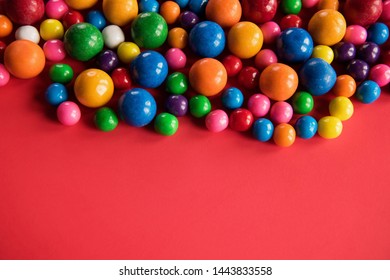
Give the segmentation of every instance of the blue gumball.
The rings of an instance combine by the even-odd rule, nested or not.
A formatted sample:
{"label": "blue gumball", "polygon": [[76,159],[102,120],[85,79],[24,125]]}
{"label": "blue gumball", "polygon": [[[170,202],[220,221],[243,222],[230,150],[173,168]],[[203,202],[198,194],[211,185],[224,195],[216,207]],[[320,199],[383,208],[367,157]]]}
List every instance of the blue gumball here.
{"label": "blue gumball", "polygon": [[206,6],[208,2],[208,0],[189,0],[188,3],[188,9],[193,12],[199,16],[203,16],[205,13]]}
{"label": "blue gumball", "polygon": [[147,90],[139,88],[134,88],[122,94],[119,100],[119,112],[122,119],[128,124],[132,126],[138,127],[142,127],[148,125],[154,118],[156,114],[157,108],[156,102],[154,98]]}
{"label": "blue gumball", "polygon": [[334,68],[328,63],[324,60],[320,58],[311,58],[304,63],[299,72],[299,80],[302,86],[310,93],[315,96],[319,96],[324,94],[330,91],[334,85],[337,77]]}
{"label": "blue gumball", "polygon": [[231,88],[227,88],[222,94],[221,98],[222,104],[225,108],[234,110],[235,109],[239,108],[242,106],[244,99],[244,97],[240,89],[233,87],[229,87]]}
{"label": "blue gumball", "polygon": [[274,130],[274,126],[272,122],[269,119],[265,118],[259,118],[254,122],[252,130],[252,135],[253,133],[254,138],[262,142],[266,142],[272,138]]}
{"label": "blue gumball", "polygon": [[47,102],[51,105],[56,106],[60,105],[63,102],[68,100],[68,92],[66,88],[63,84],[59,83],[53,83],[46,89],[45,94],[45,98]]}
{"label": "blue gumball", "polygon": [[100,30],[102,30],[107,24],[106,20],[102,12],[98,10],[93,10],[89,12],[88,13],[86,17],[86,22],[87,22],[93,25]]}
{"label": "blue gumball", "polygon": [[386,24],[378,22],[370,26],[367,31],[367,41],[375,43],[379,45],[383,44],[388,40],[389,36],[389,29]]}
{"label": "blue gumball", "polygon": [[225,34],[221,26],[215,22],[209,21],[204,21],[195,25],[191,30],[189,36],[189,45],[193,52],[198,55],[202,57],[208,57],[213,58],[221,54],[225,47],[226,41]]}
{"label": "blue gumball", "polygon": [[158,13],[160,8],[160,5],[158,1],[156,0],[142,0],[140,1],[139,2],[139,9],[140,13],[150,12],[154,12]]}
{"label": "blue gumball", "polygon": [[381,91],[379,85],[375,82],[371,80],[368,80],[363,82],[358,86],[356,90],[355,97],[360,101],[365,104],[369,104],[374,102],[375,101],[380,97]]}
{"label": "blue gumball", "polygon": [[179,6],[182,10],[183,9],[186,8],[187,4],[188,6],[189,0],[174,0],[174,2],[176,2]]}
{"label": "blue gumball", "polygon": [[276,43],[277,54],[281,61],[290,63],[294,63],[303,62],[310,58],[313,51],[313,41],[311,35],[305,30],[301,28],[288,28],[281,33],[278,37]]}
{"label": "blue gumball", "polygon": [[296,135],[304,139],[309,139],[313,137],[316,133],[318,128],[318,124],[316,120],[316,119],[311,116],[306,115],[301,117],[297,120],[295,124]]}
{"label": "blue gumball", "polygon": [[130,64],[130,72],[132,80],[139,84],[141,86],[147,88],[156,88],[160,86],[165,80],[167,76],[168,72],[168,65],[166,59],[159,53],[155,51],[148,50],[140,53]]}

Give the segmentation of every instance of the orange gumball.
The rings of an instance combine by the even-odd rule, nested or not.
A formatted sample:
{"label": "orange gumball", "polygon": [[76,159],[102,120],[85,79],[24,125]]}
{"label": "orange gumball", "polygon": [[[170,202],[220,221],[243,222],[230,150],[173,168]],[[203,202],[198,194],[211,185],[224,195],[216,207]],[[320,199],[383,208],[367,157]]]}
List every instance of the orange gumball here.
{"label": "orange gumball", "polygon": [[337,0],[320,0],[318,4],[317,5],[317,9],[320,10],[327,9],[331,9],[338,10],[339,6],[339,1]]}
{"label": "orange gumball", "polygon": [[167,41],[168,43],[171,47],[176,48],[182,49],[186,47],[188,40],[188,34],[186,30],[180,27],[176,27],[170,30],[169,29]]}
{"label": "orange gumball", "polygon": [[168,24],[172,24],[176,22],[179,17],[180,13],[180,7],[176,2],[172,1],[165,1],[165,2],[161,4],[159,13],[160,13],[167,23]]}
{"label": "orange gumball", "polygon": [[222,63],[215,59],[211,58],[206,58],[198,60],[194,63],[190,69],[189,74],[189,80],[192,87],[195,91],[205,96],[212,96],[216,95],[222,91],[225,86],[227,82],[227,73],[225,68]]}
{"label": "orange gumball", "polygon": [[353,96],[356,90],[356,82],[351,75],[344,74],[337,77],[336,82],[334,86],[331,91],[337,96],[340,96],[349,97]]}
{"label": "orange gumball", "polygon": [[35,77],[39,75],[43,71],[45,64],[45,56],[42,48],[38,45],[30,41],[26,40],[16,40],[9,45],[5,50],[4,55],[4,62],[5,66],[10,73],[14,76],[21,79],[27,79]]}
{"label": "orange gumball", "polygon": [[298,86],[298,76],[295,70],[289,66],[285,64],[281,63],[275,63],[266,67],[263,71],[260,76],[259,82],[260,90],[267,96],[271,99],[277,101],[284,101],[290,98],[295,92]]}
{"label": "orange gumball", "polygon": [[3,15],[0,14],[0,38],[5,37],[11,34],[13,27],[13,25],[11,21],[7,16]]}
{"label": "orange gumball", "polygon": [[91,8],[99,1],[97,0],[81,0],[83,1],[77,0],[65,0],[66,4],[71,8],[77,10],[82,10]]}
{"label": "orange gumball", "polygon": [[293,126],[289,124],[285,123],[281,123],[276,126],[274,130],[273,139],[276,145],[283,147],[288,147],[292,145],[295,141],[296,136],[296,132]]}
{"label": "orange gumball", "polygon": [[242,13],[242,8],[239,0],[209,0],[206,7],[206,17],[210,20],[214,21],[219,24],[223,28],[233,27],[232,26],[240,21]]}

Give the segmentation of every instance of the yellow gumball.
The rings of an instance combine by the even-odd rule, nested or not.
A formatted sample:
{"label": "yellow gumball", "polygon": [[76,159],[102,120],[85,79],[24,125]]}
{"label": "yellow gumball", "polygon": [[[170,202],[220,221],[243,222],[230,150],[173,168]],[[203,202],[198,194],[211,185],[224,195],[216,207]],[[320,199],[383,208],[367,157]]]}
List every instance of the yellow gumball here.
{"label": "yellow gumball", "polygon": [[100,107],[104,105],[112,98],[114,90],[113,82],[110,76],[105,72],[99,69],[92,68],[82,71],[78,76],[75,81],[74,88],[75,95],[79,102],[85,106],[89,107],[94,108]]}
{"label": "yellow gumball", "polygon": [[124,26],[130,23],[138,14],[138,2],[135,0],[103,0],[102,6],[104,14],[107,20],[113,24],[120,26]]}
{"label": "yellow gumball", "polygon": [[263,35],[261,30],[255,23],[243,21],[236,24],[229,30],[228,37],[228,47],[231,52],[238,57],[243,59],[247,59],[253,57],[261,50],[263,43]]}
{"label": "yellow gumball", "polygon": [[170,30],[169,29],[167,41],[169,45],[173,48],[176,48],[183,49],[187,46],[188,38],[188,34],[186,30],[180,27],[176,27]]}
{"label": "yellow gumball", "polygon": [[339,96],[331,100],[330,104],[329,105],[329,109],[330,115],[339,118],[342,122],[351,118],[354,112],[354,108],[353,104],[349,98],[343,96]]}
{"label": "yellow gumball", "polygon": [[321,118],[318,123],[318,134],[322,137],[328,139],[333,139],[339,137],[342,131],[343,127],[343,125],[340,119],[334,116],[326,116],[322,118]]}
{"label": "yellow gumball", "polygon": [[65,0],[66,4],[71,8],[77,10],[81,10],[88,9],[94,6],[98,1],[99,0]]}
{"label": "yellow gumball", "polygon": [[62,39],[64,34],[64,29],[62,24],[59,20],[53,19],[45,19],[40,25],[40,35],[42,39],[46,41],[49,40],[58,39]]}
{"label": "yellow gumball", "polygon": [[334,58],[334,54],[333,50],[329,46],[323,45],[318,45],[314,47],[314,48],[311,56],[314,58],[320,58],[331,64]]}
{"label": "yellow gumball", "polygon": [[127,64],[131,62],[140,54],[140,51],[139,46],[132,42],[123,42],[118,46],[117,53],[118,57],[121,62]]}

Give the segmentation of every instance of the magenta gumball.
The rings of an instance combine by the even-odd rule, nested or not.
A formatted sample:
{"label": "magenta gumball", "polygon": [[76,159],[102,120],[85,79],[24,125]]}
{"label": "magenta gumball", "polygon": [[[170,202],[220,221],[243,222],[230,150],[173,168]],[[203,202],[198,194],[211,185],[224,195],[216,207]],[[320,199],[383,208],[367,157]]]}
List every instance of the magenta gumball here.
{"label": "magenta gumball", "polygon": [[0,87],[4,86],[8,83],[10,79],[10,75],[9,73],[3,64],[0,64]]}
{"label": "magenta gumball", "polygon": [[280,27],[277,23],[273,21],[270,21],[265,23],[260,27],[263,34],[263,37],[264,43],[269,44],[271,44],[275,42],[276,38],[280,35],[281,31]]}
{"label": "magenta gumball", "polygon": [[254,117],[262,117],[266,115],[269,112],[271,104],[270,100],[266,95],[258,93],[251,96],[248,101],[248,110],[252,113]]}
{"label": "magenta gumball", "polygon": [[66,3],[62,0],[50,0],[46,2],[45,11],[48,18],[60,20],[69,9],[69,8]]}
{"label": "magenta gumball", "polygon": [[360,45],[364,43],[366,41],[367,37],[367,30],[363,27],[359,25],[351,25],[347,27],[346,30],[343,40],[345,42],[351,43],[355,45]]}
{"label": "magenta gumball", "polygon": [[55,39],[53,40],[48,40],[43,46],[43,50],[46,58],[51,61],[55,62],[59,62],[66,58],[66,51],[64,47],[64,43],[60,40]]}
{"label": "magenta gumball", "polygon": [[293,110],[292,106],[288,103],[284,101],[278,101],[272,105],[270,112],[270,117],[274,124],[287,123],[290,121],[293,115]]}
{"label": "magenta gumball", "polygon": [[263,49],[259,51],[255,58],[255,66],[261,71],[271,64],[279,62],[277,56],[273,50],[269,49]]}
{"label": "magenta gumball", "polygon": [[184,68],[186,66],[187,58],[185,54],[181,49],[177,48],[172,48],[168,50],[165,55],[165,58],[168,64],[168,67],[173,70],[176,70]]}
{"label": "magenta gumball", "polygon": [[71,101],[66,101],[62,103],[57,107],[57,117],[59,121],[60,122],[64,125],[68,126],[72,126],[76,124],[77,124],[81,117],[81,114],[79,106],[75,103]]}
{"label": "magenta gumball", "polygon": [[220,132],[224,130],[228,127],[229,122],[229,118],[226,112],[222,110],[218,109],[212,111],[206,116],[205,121],[206,126],[209,131],[214,132]]}
{"label": "magenta gumball", "polygon": [[373,80],[375,82],[381,87],[385,86],[390,83],[390,66],[389,66],[385,64],[377,64],[371,68],[369,76],[369,80]]}

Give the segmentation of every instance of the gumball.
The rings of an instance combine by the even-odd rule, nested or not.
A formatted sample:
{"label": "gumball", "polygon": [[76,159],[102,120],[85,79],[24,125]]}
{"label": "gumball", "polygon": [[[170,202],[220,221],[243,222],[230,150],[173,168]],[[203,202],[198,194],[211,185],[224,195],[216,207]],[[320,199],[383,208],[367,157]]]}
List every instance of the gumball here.
{"label": "gumball", "polygon": [[229,28],[240,21],[242,13],[242,8],[239,0],[209,0],[206,6],[206,15],[207,19],[215,22],[219,24],[223,28]]}
{"label": "gumball", "polygon": [[102,131],[108,132],[113,130],[117,127],[118,123],[118,118],[116,115],[115,111],[108,107],[103,107],[99,109],[95,112],[94,118],[94,122],[96,127]]}
{"label": "gumball", "polygon": [[368,33],[367,37],[367,41],[375,43],[379,45],[383,44],[388,40],[389,36],[389,29],[386,24],[377,22],[370,26],[367,31]]}
{"label": "gumball", "polygon": [[122,27],[127,25],[135,19],[138,13],[138,2],[135,0],[103,0],[102,6],[103,12],[107,20],[112,24],[117,25]]}
{"label": "gumball", "polygon": [[382,5],[383,7],[382,12],[380,16],[379,20],[383,22],[386,22],[390,21],[390,2],[389,0],[385,0],[384,2],[383,0],[383,5]]}
{"label": "gumball", "polygon": [[75,81],[74,86],[74,92],[76,97],[80,103],[87,107],[94,108],[100,107],[106,104],[112,98],[114,90],[114,85],[112,80],[110,76],[105,72],[99,69],[90,68],[85,70],[78,75]]}
{"label": "gumball", "polygon": [[43,51],[40,46],[30,41],[26,40],[17,40],[9,44],[5,51],[4,56],[4,64],[8,71],[14,76],[21,79],[28,79],[33,78],[37,76],[43,71],[45,64],[45,56]]}
{"label": "gumball", "polygon": [[360,84],[357,88],[355,95],[358,100],[365,104],[369,104],[374,102],[375,101],[380,97],[381,91],[379,85],[375,82],[371,80],[367,80]]}
{"label": "gumball", "polygon": [[286,100],[292,96],[296,90],[298,86],[298,76],[294,69],[287,65],[282,63],[275,63],[266,67],[261,74],[259,82],[260,90],[268,97],[273,100],[278,101],[282,101]]}
{"label": "gumball", "polygon": [[274,21],[270,21],[261,25],[260,29],[261,29],[263,36],[263,40],[265,44],[270,44],[274,43],[280,34],[281,32],[280,26],[275,22]]}
{"label": "gumball", "polygon": [[252,114],[249,110],[242,108],[238,108],[233,111],[230,115],[229,120],[229,127],[236,131],[246,131],[250,129],[254,121],[253,115]]}
{"label": "gumball", "polygon": [[66,29],[69,29],[72,25],[84,22],[84,18],[82,14],[80,12],[72,10],[68,10],[64,15],[62,18],[63,27]]}
{"label": "gumball", "polygon": [[191,67],[189,71],[189,80],[192,87],[195,91],[203,95],[208,96],[212,96],[216,95],[223,90],[227,82],[227,74],[225,68],[222,63],[215,59],[211,58],[204,58],[195,62]]}
{"label": "gumball", "polygon": [[109,73],[115,69],[118,65],[119,64],[119,60],[116,54],[116,53],[111,50],[105,50],[98,55],[97,60],[98,65],[100,69],[108,73]]}
{"label": "gumball", "polygon": [[72,126],[78,123],[81,117],[81,114],[79,106],[75,103],[71,101],[63,101],[57,108],[57,118],[61,124],[68,126]]}
{"label": "gumball", "polygon": [[368,26],[376,22],[380,16],[382,12],[383,5],[382,4],[382,0],[347,0],[345,3],[344,8],[346,19],[349,24],[355,24],[363,26]]}
{"label": "gumball", "polygon": [[188,101],[186,97],[182,95],[169,95],[165,103],[165,106],[168,112],[176,116],[177,117],[181,117],[185,115],[186,115],[188,108]]}
{"label": "gumball", "polygon": [[160,86],[165,80],[168,74],[168,66],[167,62],[163,56],[159,53],[155,51],[144,51],[133,60],[130,65],[130,74],[133,81],[146,88],[156,88]]}
{"label": "gumball", "polygon": [[283,101],[278,101],[273,104],[270,110],[270,118],[275,124],[284,123],[288,123],[291,119],[293,115],[293,109],[291,105],[287,102]]}
{"label": "gumball", "polygon": [[292,106],[294,110],[294,113],[301,114],[307,114],[311,112],[314,106],[314,101],[312,96],[310,93],[303,91],[298,91],[293,95],[292,100]]}
{"label": "gumball", "polygon": [[125,37],[123,32],[121,28],[119,26],[115,25],[108,25],[102,30],[102,34],[104,41],[106,47],[110,49],[116,49],[121,43],[125,41]]}
{"label": "gumball", "polygon": [[263,35],[261,29],[255,24],[251,22],[243,21],[236,24],[229,30],[228,35],[228,47],[231,53],[242,59],[245,59],[253,57],[259,52],[263,44]]}
{"label": "gumball", "polygon": [[6,37],[11,34],[13,29],[13,25],[11,21],[7,16],[3,15],[0,14],[0,38]]}
{"label": "gumball", "polygon": [[228,77],[232,77],[238,74],[241,70],[243,66],[241,59],[233,55],[227,55],[222,61],[223,64],[226,70]]}
{"label": "gumball", "polygon": [[166,1],[162,3],[160,7],[160,14],[165,20],[167,24],[174,24],[178,19],[180,15],[180,7],[176,2],[172,1]]}
{"label": "gumball", "polygon": [[255,66],[261,71],[271,64],[279,62],[278,61],[278,59],[274,51],[270,49],[263,49],[259,51],[255,58]]}
{"label": "gumball", "polygon": [[178,72],[174,72],[167,77],[166,82],[166,91],[170,93],[175,95],[179,95],[183,94],[187,91],[188,87],[188,80],[186,76],[182,73]]}
{"label": "gumball", "polygon": [[298,118],[295,124],[296,135],[301,138],[305,139],[309,139],[315,136],[316,133],[318,128],[318,124],[316,120],[311,116],[303,116],[299,118]]}
{"label": "gumball", "polygon": [[140,13],[133,21],[131,25],[131,35],[134,41],[140,48],[144,48],[153,49],[158,48],[163,45],[168,35],[168,28],[167,24],[162,16],[156,13],[152,12],[148,12],[146,13]]}
{"label": "gumball", "polygon": [[291,14],[293,15],[287,15],[283,17],[280,21],[280,29],[283,31],[287,29],[296,27],[297,28],[302,28],[303,23],[301,17],[300,17],[297,15]]}
{"label": "gumball", "polygon": [[8,83],[10,79],[10,75],[9,73],[3,64],[0,64],[0,87],[4,86]]}
{"label": "gumball", "polygon": [[280,3],[282,11],[286,14],[298,14],[301,10],[302,6],[302,2],[299,0],[281,0],[281,3]]}
{"label": "gumball", "polygon": [[15,39],[18,40],[27,40],[32,42],[36,44],[38,44],[40,40],[40,35],[38,31],[34,26],[28,25],[23,25],[25,26],[20,26],[15,32]]}
{"label": "gumball", "polygon": [[65,1],[70,8],[77,10],[81,10],[88,9],[94,6],[98,1],[99,0],[85,0],[81,1],[77,0],[65,0]]}
{"label": "gumball", "polygon": [[367,30],[363,27],[359,25],[350,25],[348,26],[347,26],[345,35],[344,36],[343,41],[346,42],[351,43],[355,45],[360,45],[364,43],[366,41],[367,37]]}
{"label": "gumball", "polygon": [[266,95],[260,94],[253,94],[248,100],[248,106],[249,112],[250,110],[254,117],[262,117],[266,115],[269,111],[271,105],[270,100]]}
{"label": "gumball", "polygon": [[220,132],[224,130],[228,127],[229,123],[229,118],[225,111],[219,109],[211,111],[206,117],[205,120],[205,124],[208,130],[212,132]]}
{"label": "gumball", "polygon": [[54,82],[64,84],[70,83],[73,78],[74,74],[74,72],[70,65],[60,63],[62,64],[54,64],[50,67],[49,72],[50,79]]}
{"label": "gumball", "polygon": [[305,30],[301,28],[290,28],[283,31],[277,39],[276,44],[277,55],[281,60],[289,63],[293,63],[302,62],[306,60],[311,56],[313,49],[313,41],[309,33]]}
{"label": "gumball", "polygon": [[179,21],[182,27],[187,30],[191,30],[194,26],[200,22],[200,20],[198,16],[194,13],[190,11],[183,11],[185,12],[181,13],[179,17]]}
{"label": "gumball", "polygon": [[314,47],[313,50],[311,57],[316,58],[320,58],[326,61],[326,62],[330,64],[332,63],[334,58],[334,54],[333,49],[328,46],[322,45],[318,45]]}
{"label": "gumball", "polygon": [[158,13],[160,9],[160,5],[158,1],[156,0],[142,0],[138,2],[139,7],[139,11],[140,13],[149,12],[154,12]]}
{"label": "gumball", "polygon": [[323,45],[331,46],[341,41],[345,35],[346,29],[346,22],[344,16],[339,12],[335,10],[331,9],[324,9],[326,10],[321,10],[315,13],[311,18],[308,25],[308,30],[312,37],[315,43]]}
{"label": "gumball", "polygon": [[301,3],[302,1],[302,6],[305,8],[312,8],[316,6],[319,2],[321,0],[302,0]]}
{"label": "gumball", "polygon": [[9,0],[5,2],[5,10],[7,15],[12,22],[21,25],[32,25],[36,23],[42,19],[44,15],[45,9],[45,5],[43,0]]}
{"label": "gumball", "polygon": [[50,105],[57,106],[68,99],[68,93],[66,88],[63,84],[59,83],[53,83],[46,89],[45,94],[45,98],[46,100]]}
{"label": "gumball", "polygon": [[45,54],[46,59],[47,59],[54,62],[58,62],[63,60],[66,56],[66,51],[64,45],[64,43],[60,40],[55,40],[49,40],[43,44],[43,50]]}
{"label": "gumball", "polygon": [[382,87],[385,86],[390,83],[390,66],[389,66],[385,64],[378,64],[371,68],[369,75],[369,79],[372,80],[378,84],[378,86]]}
{"label": "gumball", "polygon": [[357,57],[361,59],[369,64],[373,64],[376,63],[379,58],[380,54],[380,47],[375,43],[371,42],[367,42],[362,45],[361,45],[357,51]]}
{"label": "gumball", "polygon": [[255,89],[258,87],[259,81],[259,72],[256,68],[249,66],[245,66],[240,72],[238,75],[238,83],[246,89]]}
{"label": "gumball", "polygon": [[355,93],[356,89],[356,83],[353,77],[349,75],[345,74],[341,75],[339,75],[336,80],[336,82],[333,88],[332,87],[332,92],[337,96],[341,96],[350,97]]}
{"label": "gumball", "polygon": [[125,92],[120,98],[118,103],[119,105],[119,110],[121,118],[128,124],[132,126],[139,127],[145,126],[151,122],[154,118],[156,114],[157,107],[156,102],[154,98],[147,90],[139,88],[134,88],[130,90]]}
{"label": "gumball", "polygon": [[274,18],[277,11],[278,5],[278,0],[241,0],[243,17],[246,20],[253,22],[257,24],[264,23],[270,21]]}
{"label": "gumball", "polygon": [[42,39],[46,41],[49,40],[58,39],[62,39],[62,38],[64,34],[64,29],[62,24],[59,20],[53,19],[47,19],[43,21],[42,21],[40,25],[40,30],[39,32]]}
{"label": "gumball", "polygon": [[141,52],[140,49],[135,43],[131,42],[123,42],[121,43],[120,43],[117,49],[117,53],[119,60],[123,63],[128,64],[132,62],[140,53]]}
{"label": "gumball", "polygon": [[95,56],[102,51],[104,43],[103,37],[101,33],[94,25],[87,23],[78,23],[71,26],[66,32],[64,36],[64,45],[67,52],[70,56],[77,60],[82,61],[87,61],[91,59]]}
{"label": "gumball", "polygon": [[255,121],[253,125],[252,132],[254,138],[262,142],[266,142],[270,140],[272,138],[274,130],[274,126],[272,122],[268,119],[264,118],[260,118]]}
{"label": "gumball", "polygon": [[129,71],[125,68],[122,67],[114,69],[111,73],[111,77],[113,81],[114,85],[114,89],[119,90],[130,89],[131,87],[131,80]]}
{"label": "gumball", "polygon": [[346,42],[340,42],[333,47],[335,59],[339,62],[346,62],[350,61],[355,58],[356,54],[356,49],[354,45],[354,44]]}
{"label": "gumball", "polygon": [[156,132],[162,135],[167,136],[171,136],[175,134],[177,132],[179,124],[178,119],[173,115],[169,113],[164,112],[157,115],[154,121],[154,128]]}
{"label": "gumball", "polygon": [[295,141],[296,136],[296,132],[293,126],[289,124],[285,123],[282,123],[277,125],[274,129],[273,138],[275,144],[281,147],[288,147],[292,145]]}
{"label": "gumball", "polygon": [[321,0],[318,2],[317,9],[320,10],[327,9],[331,9],[338,10],[339,8],[339,1],[337,0]]}
{"label": "gumball", "polygon": [[202,17],[205,13],[206,6],[209,0],[189,0],[189,2],[187,8],[191,11],[198,15],[198,16]]}
{"label": "gumball", "polygon": [[329,139],[333,139],[339,137],[341,134],[343,129],[343,125],[340,119],[334,116],[326,116],[321,118],[318,122],[318,133],[322,138]]}
{"label": "gumball", "polygon": [[189,2],[189,0],[174,0],[174,2],[176,2],[180,7],[182,9],[186,8]]}
{"label": "gumball", "polygon": [[300,83],[307,91],[313,95],[317,96],[322,95],[326,93],[331,90],[334,85],[336,81],[336,73],[332,66],[324,60],[319,58],[312,58],[307,61],[304,64],[301,68],[299,74]]}
{"label": "gumball", "polygon": [[368,64],[364,61],[359,59],[354,59],[348,64],[347,69],[347,73],[354,78],[355,81],[359,82],[365,80],[368,76],[370,68]]}
{"label": "gumball", "polygon": [[165,58],[167,61],[168,65],[170,69],[175,70],[184,68],[186,64],[187,58],[185,54],[181,49],[177,48],[170,48],[165,54]]}
{"label": "gumball", "polygon": [[234,87],[229,87],[231,88],[227,88],[222,94],[221,100],[224,107],[228,109],[236,109],[241,107],[243,103],[244,99],[244,97],[242,93],[239,89]]}
{"label": "gumball", "polygon": [[106,27],[107,22],[102,12],[98,10],[93,10],[89,12],[88,12],[86,16],[86,22],[87,22],[93,25],[100,30],[101,30],[105,27]]}
{"label": "gumball", "polygon": [[45,6],[45,11],[47,16],[52,19],[56,19],[58,20],[62,18],[63,16],[69,9],[68,5],[62,0],[48,0]]}
{"label": "gumball", "polygon": [[221,26],[214,22],[210,21],[203,21],[196,25],[192,28],[189,34],[189,45],[192,51],[197,55],[203,57],[208,57],[212,58],[218,56],[224,50],[226,41],[224,32]]}
{"label": "gumball", "polygon": [[352,103],[349,98],[342,96],[338,96],[330,101],[329,106],[329,112],[331,116],[334,116],[343,121],[347,120],[351,118],[354,112],[354,107]]}
{"label": "gumball", "polygon": [[211,110],[211,104],[209,100],[206,96],[200,95],[196,95],[189,100],[189,108],[191,115],[197,118],[200,118],[206,116]]}
{"label": "gumball", "polygon": [[167,41],[169,46],[173,48],[175,48],[184,49],[187,45],[188,38],[188,34],[184,29],[179,27],[176,27],[170,30],[169,29]]}

